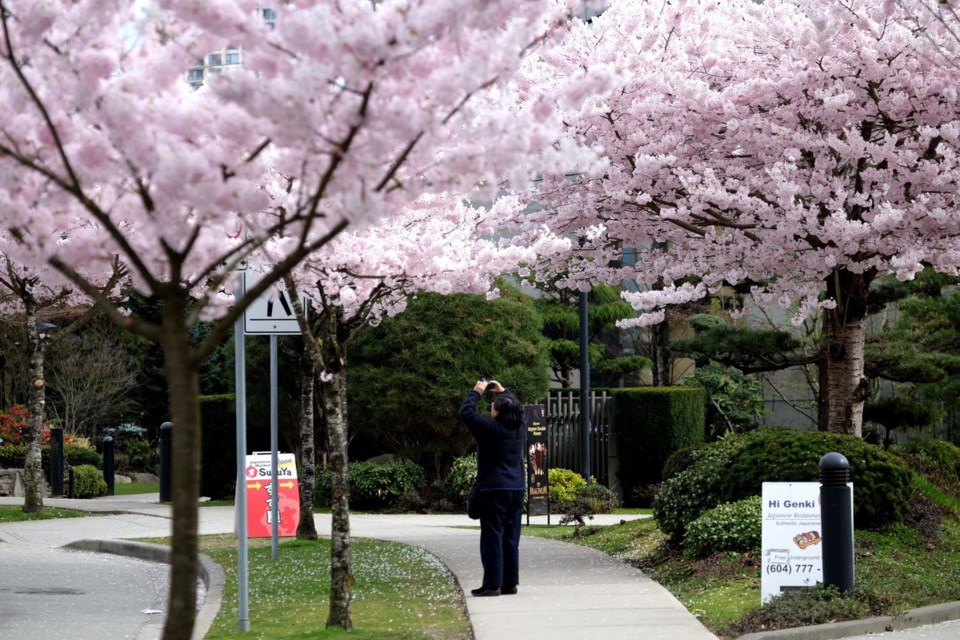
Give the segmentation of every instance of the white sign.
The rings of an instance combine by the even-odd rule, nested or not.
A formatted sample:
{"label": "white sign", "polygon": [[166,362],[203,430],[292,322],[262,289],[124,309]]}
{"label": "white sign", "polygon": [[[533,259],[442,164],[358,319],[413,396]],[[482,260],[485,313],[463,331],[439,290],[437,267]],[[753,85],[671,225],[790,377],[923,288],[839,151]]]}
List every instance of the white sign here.
{"label": "white sign", "polygon": [[785,591],[812,587],[823,581],[820,493],[820,484],[816,482],[788,483],[775,482],[765,482],[762,486],[762,538],[761,597],[764,604]]}
{"label": "white sign", "polygon": [[[293,308],[290,297],[282,281],[279,281],[258,298],[244,311],[244,333],[250,335],[291,334],[300,334],[300,329]],[[248,269],[242,272],[244,280],[244,291],[248,291],[254,287],[261,278],[261,274]],[[306,298],[301,295],[301,304],[306,310]]]}

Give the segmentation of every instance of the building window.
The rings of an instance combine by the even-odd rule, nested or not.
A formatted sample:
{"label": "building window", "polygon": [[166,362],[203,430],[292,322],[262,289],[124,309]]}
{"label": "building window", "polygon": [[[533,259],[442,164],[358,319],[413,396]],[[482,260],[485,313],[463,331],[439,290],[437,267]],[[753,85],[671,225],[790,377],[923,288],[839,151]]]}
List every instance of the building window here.
{"label": "building window", "polygon": [[208,65],[219,65],[223,64],[222,59],[222,53],[217,53],[208,55]]}
{"label": "building window", "polygon": [[227,51],[225,54],[225,64],[230,65],[239,65],[241,60],[240,59],[240,51]]}
{"label": "building window", "polygon": [[200,68],[193,68],[188,71],[188,81],[192,83],[199,82],[203,80],[204,70],[201,66]]}

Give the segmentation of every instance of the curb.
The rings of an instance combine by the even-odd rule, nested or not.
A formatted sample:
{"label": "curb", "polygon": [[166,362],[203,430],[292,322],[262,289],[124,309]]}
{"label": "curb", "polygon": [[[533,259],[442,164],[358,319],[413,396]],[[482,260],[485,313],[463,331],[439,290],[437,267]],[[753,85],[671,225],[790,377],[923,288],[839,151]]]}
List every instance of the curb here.
{"label": "curb", "polygon": [[[209,630],[221,606],[225,581],[225,575],[221,567],[206,555],[199,554],[199,576],[206,588],[204,601],[195,618],[192,640],[202,640]],[[80,540],[63,545],[63,549],[102,553],[106,553],[149,561],[169,564],[170,551],[169,547],[152,543],[134,542],[122,540]]]}
{"label": "curb", "polygon": [[756,632],[741,636],[736,640],[838,640],[845,637],[910,629],[922,626],[960,619],[960,602],[950,602],[912,609],[893,616],[884,616],[772,631]]}

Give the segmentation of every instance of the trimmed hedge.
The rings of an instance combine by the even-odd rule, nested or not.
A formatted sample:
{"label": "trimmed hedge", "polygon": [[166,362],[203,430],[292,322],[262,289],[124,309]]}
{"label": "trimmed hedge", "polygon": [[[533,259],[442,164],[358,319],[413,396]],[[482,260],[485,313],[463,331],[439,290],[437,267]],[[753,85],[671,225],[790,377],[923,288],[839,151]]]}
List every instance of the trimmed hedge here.
{"label": "trimmed hedge", "polygon": [[612,428],[620,463],[618,477],[622,487],[625,505],[635,506],[637,491],[644,487],[661,481],[664,464],[670,455],[679,449],[703,443],[705,430],[705,390],[699,387],[642,387],[609,390],[613,397]]}
{"label": "trimmed hedge", "polygon": [[[94,450],[74,444],[64,444],[64,456],[67,465],[75,467],[82,465],[90,465],[96,468],[102,468],[102,457]],[[27,444],[6,444],[0,446],[0,468],[23,468],[25,463]],[[45,474],[49,477],[50,463],[50,451],[49,446],[41,446],[41,465]]]}
{"label": "trimmed hedge", "polygon": [[[426,476],[424,470],[416,464],[400,462],[391,462],[383,464],[371,462],[353,462],[348,465],[350,488],[350,506],[359,509],[373,510],[394,508],[404,495],[411,491],[419,491],[426,483]],[[317,477],[316,500],[318,505],[329,506],[331,501],[332,473],[330,469],[324,469]]]}
{"label": "trimmed hedge", "polygon": [[706,511],[726,502],[733,502],[762,493],[762,482],[799,482],[819,480],[819,460],[828,452],[835,451],[844,455],[850,463],[851,480],[854,487],[854,515],[856,528],[871,529],[902,521],[914,492],[911,470],[896,457],[853,436],[816,432],[801,432],[780,428],[767,428],[752,432],[731,436],[720,442],[704,446],[693,452],[694,462],[665,483],[653,502],[653,513],[659,527],[677,544],[681,543],[690,524]]}
{"label": "trimmed hedge", "polygon": [[233,499],[237,473],[236,462],[236,401],[234,394],[200,396],[201,424],[201,475],[200,494],[215,499]]}

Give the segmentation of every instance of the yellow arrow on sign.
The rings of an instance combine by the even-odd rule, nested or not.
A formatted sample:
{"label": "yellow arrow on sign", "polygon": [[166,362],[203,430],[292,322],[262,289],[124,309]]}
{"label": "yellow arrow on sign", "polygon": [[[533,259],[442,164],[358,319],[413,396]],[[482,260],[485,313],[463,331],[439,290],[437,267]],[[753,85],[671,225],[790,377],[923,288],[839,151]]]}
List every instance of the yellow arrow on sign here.
{"label": "yellow arrow on sign", "polygon": [[250,489],[257,489],[257,490],[261,489],[263,485],[262,486],[259,482],[251,484],[247,484],[247,488]]}
{"label": "yellow arrow on sign", "polygon": [[292,488],[294,485],[292,481],[290,481],[283,483],[279,483],[279,486],[285,488]]}

